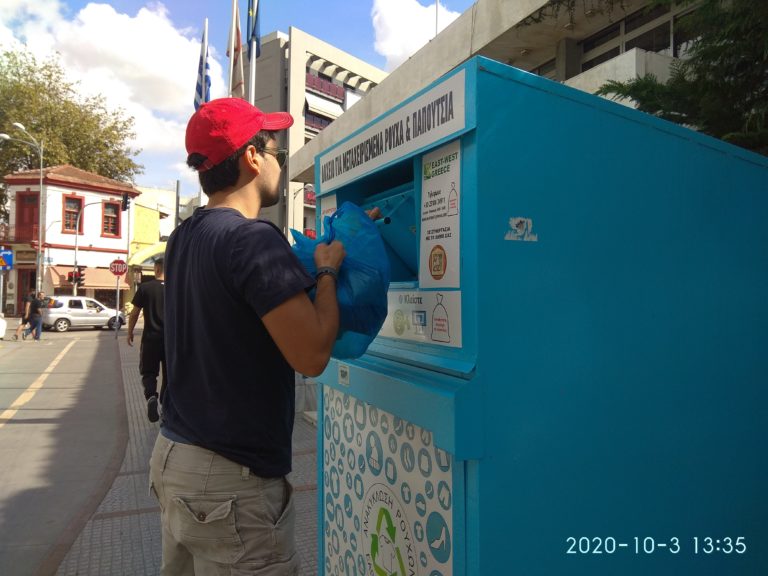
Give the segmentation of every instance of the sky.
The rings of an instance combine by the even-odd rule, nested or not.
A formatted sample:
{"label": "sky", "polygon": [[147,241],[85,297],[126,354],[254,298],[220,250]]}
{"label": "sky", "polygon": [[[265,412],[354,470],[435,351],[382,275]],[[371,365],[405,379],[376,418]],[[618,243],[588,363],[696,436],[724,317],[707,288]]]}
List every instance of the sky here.
{"label": "sky", "polygon": [[[179,178],[182,195],[198,194],[196,175],[185,165],[184,134],[186,123],[192,113],[203,24],[208,17],[212,99],[226,95],[228,62],[226,55],[232,8],[231,0],[120,0],[109,2],[73,0],[0,0],[0,50],[25,48],[41,59],[56,53],[69,80],[77,83],[78,91],[88,95],[102,94],[111,109],[121,109],[135,120],[136,138],[128,144],[142,151],[135,160],[144,166],[144,173],[136,177],[136,185],[172,189]],[[290,26],[296,27],[373,65],[391,72],[435,35],[435,1],[426,0],[260,0],[261,36],[277,30],[287,33]],[[439,0],[437,24],[440,31],[473,4],[473,0]],[[247,0],[238,0],[243,35],[246,28]],[[0,132],[13,129],[0,126]]]}

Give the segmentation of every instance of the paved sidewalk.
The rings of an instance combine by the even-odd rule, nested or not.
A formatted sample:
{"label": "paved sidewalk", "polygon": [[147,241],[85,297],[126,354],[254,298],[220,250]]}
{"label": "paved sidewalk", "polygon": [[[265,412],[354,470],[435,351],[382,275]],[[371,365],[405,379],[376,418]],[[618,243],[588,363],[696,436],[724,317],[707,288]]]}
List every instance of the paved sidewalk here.
{"label": "paved sidewalk", "polygon": [[[161,553],[159,509],[148,491],[148,463],[159,426],[148,422],[138,366],[138,344],[132,348],[127,345],[124,330],[120,335],[119,342],[128,424],[128,442],[123,463],[109,492],[82,531],[56,572],[59,576],[149,576],[159,574]],[[290,477],[296,492],[297,525],[296,530],[297,546],[302,562],[301,575],[317,575],[317,534],[316,429],[297,413],[294,433],[294,458],[293,471]]]}

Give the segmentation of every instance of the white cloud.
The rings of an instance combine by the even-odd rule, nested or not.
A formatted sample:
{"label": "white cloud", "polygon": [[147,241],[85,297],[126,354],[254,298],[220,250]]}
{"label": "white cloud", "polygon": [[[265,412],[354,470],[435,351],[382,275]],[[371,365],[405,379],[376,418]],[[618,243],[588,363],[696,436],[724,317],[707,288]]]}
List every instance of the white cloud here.
{"label": "white cloud", "polygon": [[[390,71],[400,65],[435,36],[435,3],[425,6],[417,0],[374,0],[372,11],[372,18],[375,35],[375,51],[387,59],[385,69]],[[459,17],[460,13],[451,11],[439,4],[437,18],[439,32]]]}
{"label": "white cloud", "polygon": [[28,0],[3,0],[0,4],[0,21],[5,22],[12,22],[16,20],[25,20],[31,18],[36,20],[47,19],[54,21],[56,15],[60,13],[62,9],[62,3],[58,0],[38,0],[31,2]]}
{"label": "white cloud", "polygon": [[15,50],[21,48],[21,45],[15,37],[12,30],[3,24],[2,20],[0,20],[0,49],[6,49]]}
{"label": "white cloud", "polygon": [[[201,31],[175,29],[165,5],[153,2],[133,15],[119,13],[111,5],[91,2],[76,14],[66,15],[60,0],[0,0],[0,46],[13,47],[22,41],[36,57],[44,58],[57,51],[68,79],[78,83],[78,91],[86,95],[103,95],[109,109],[122,108],[127,115],[134,117],[136,138],[130,145],[144,150],[137,160],[148,168],[156,162],[144,156],[156,153],[174,158],[164,166],[181,177],[177,162],[187,156],[184,150],[184,128],[191,113],[200,51]],[[215,49],[211,45],[209,62],[211,67],[212,97],[225,96],[224,72]],[[142,179],[154,180],[148,169]]]}
{"label": "white cloud", "polygon": [[199,176],[197,172],[193,170],[183,162],[174,163],[174,168],[179,175],[178,179],[187,184],[187,189],[198,190],[200,186],[199,181]]}

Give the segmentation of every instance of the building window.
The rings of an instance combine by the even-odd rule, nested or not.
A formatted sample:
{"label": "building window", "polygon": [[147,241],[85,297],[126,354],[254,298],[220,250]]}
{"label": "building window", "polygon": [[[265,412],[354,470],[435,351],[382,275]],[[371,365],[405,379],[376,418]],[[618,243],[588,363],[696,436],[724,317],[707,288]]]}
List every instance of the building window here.
{"label": "building window", "polygon": [[634,38],[625,42],[625,52],[636,48],[640,48],[649,52],[653,52],[660,53],[669,52],[671,42],[670,33],[670,22],[665,23]]}
{"label": "building window", "polygon": [[103,209],[102,218],[102,236],[116,237],[120,237],[120,204],[115,202],[106,202],[102,204]]}
{"label": "building window", "polygon": [[[62,220],[63,224],[62,232],[67,233],[75,233],[78,222],[78,215],[82,211],[83,205],[83,198],[75,196],[64,196],[64,212]],[[83,234],[83,220],[81,215],[77,234]]]}
{"label": "building window", "polygon": [[323,130],[327,126],[332,122],[332,120],[316,114],[306,111],[305,114],[305,122],[306,126],[312,129],[319,131]]}
{"label": "building window", "polygon": [[545,63],[532,70],[532,73],[536,74],[543,77],[554,80],[556,79],[556,59],[553,59]]}
{"label": "building window", "polygon": [[592,68],[625,52],[638,48],[648,51],[677,57],[684,56],[686,50],[690,45],[691,39],[685,28],[685,19],[691,11],[683,12],[683,5],[676,5],[674,9],[661,5],[650,8],[644,8],[594,34],[582,42],[582,72]]}
{"label": "building window", "polygon": [[630,15],[625,18],[625,28],[624,32],[627,34],[664,15],[671,11],[669,6],[660,5],[653,8],[643,8]]}
{"label": "building window", "polygon": [[620,36],[621,30],[619,21],[618,22],[600,31],[583,41],[583,53],[587,53],[599,47]]}
{"label": "building window", "polygon": [[616,47],[606,52],[587,61],[583,62],[581,68],[582,72],[586,71],[592,68],[617,56],[620,54],[620,47]]}

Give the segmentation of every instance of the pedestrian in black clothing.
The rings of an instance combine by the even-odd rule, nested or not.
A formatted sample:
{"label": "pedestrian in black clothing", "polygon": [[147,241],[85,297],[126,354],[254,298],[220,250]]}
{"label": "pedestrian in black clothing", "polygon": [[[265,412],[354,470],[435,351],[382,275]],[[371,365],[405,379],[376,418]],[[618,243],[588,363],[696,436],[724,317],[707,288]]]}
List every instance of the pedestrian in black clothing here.
{"label": "pedestrian in black clothing", "polygon": [[132,301],[133,308],[130,314],[128,325],[128,344],[132,346],[134,337],[134,329],[140,313],[144,310],[144,327],[142,335],[140,351],[140,369],[145,398],[147,402],[147,414],[150,422],[157,422],[159,418],[157,379],[162,368],[162,391],[167,383],[164,338],[164,268],[163,259],[158,259],[154,265],[155,279],[140,284]]}
{"label": "pedestrian in black clothing", "polygon": [[34,300],[35,294],[34,290],[31,290],[28,295],[23,297],[22,302],[22,317],[20,322],[13,337],[13,340],[18,340],[19,336],[26,337],[24,336],[29,320],[29,313],[30,303]]}
{"label": "pedestrian in black clothing", "polygon": [[29,328],[23,332],[23,337],[25,338],[31,334],[34,334],[34,340],[39,343],[42,331],[42,309],[46,307],[45,295],[42,291],[37,293],[37,297],[30,300],[28,311],[28,316]]}

